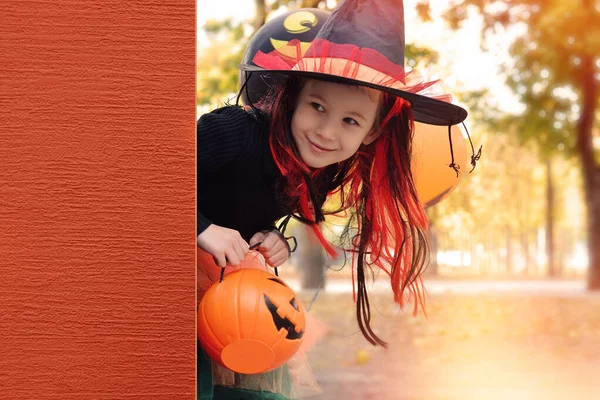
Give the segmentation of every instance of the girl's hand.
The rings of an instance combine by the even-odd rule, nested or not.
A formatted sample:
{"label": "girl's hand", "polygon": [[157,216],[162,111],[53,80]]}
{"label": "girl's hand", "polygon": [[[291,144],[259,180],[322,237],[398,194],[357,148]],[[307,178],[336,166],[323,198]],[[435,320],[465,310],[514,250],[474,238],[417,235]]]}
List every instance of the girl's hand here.
{"label": "girl's hand", "polygon": [[235,266],[239,265],[249,251],[248,243],[243,239],[238,231],[212,224],[211,223],[197,238],[197,246],[211,254],[214,258],[218,266],[223,268],[227,265]]}
{"label": "girl's hand", "polygon": [[288,244],[284,237],[276,230],[269,231],[262,231],[255,234],[250,240],[250,247],[258,242],[262,242],[257,249],[263,256],[268,265],[275,268],[278,267],[287,261],[290,257],[291,252]]}

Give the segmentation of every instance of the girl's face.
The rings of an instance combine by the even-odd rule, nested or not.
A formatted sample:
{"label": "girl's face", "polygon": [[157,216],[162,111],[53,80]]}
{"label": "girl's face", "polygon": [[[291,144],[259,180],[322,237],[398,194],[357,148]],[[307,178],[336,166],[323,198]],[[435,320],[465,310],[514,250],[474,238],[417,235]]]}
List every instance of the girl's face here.
{"label": "girl's face", "polygon": [[376,139],[377,133],[373,129],[379,107],[380,97],[380,92],[362,87],[341,84],[316,80],[307,80],[300,93],[291,124],[292,135],[302,159],[309,167],[320,168],[346,160],[356,153],[361,144],[369,144]]}

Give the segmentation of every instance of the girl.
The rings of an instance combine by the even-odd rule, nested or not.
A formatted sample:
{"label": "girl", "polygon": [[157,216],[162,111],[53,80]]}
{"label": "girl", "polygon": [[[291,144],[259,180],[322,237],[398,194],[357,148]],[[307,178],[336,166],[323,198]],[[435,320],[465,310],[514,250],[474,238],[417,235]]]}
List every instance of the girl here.
{"label": "girl", "polygon": [[[420,274],[427,262],[426,217],[417,197],[410,168],[413,119],[425,123],[450,126],[462,122],[467,114],[465,110],[446,101],[450,96],[432,96],[433,82],[423,82],[413,73],[404,73],[404,34],[402,1],[397,0],[348,0],[340,2],[304,55],[294,40],[288,44],[294,51],[259,52],[253,59],[253,64],[239,67],[247,74],[246,80],[277,73],[286,79],[258,104],[247,110],[236,106],[223,107],[201,117],[197,123],[198,247],[212,256],[219,267],[238,265],[254,244],[273,268],[289,259],[290,249],[283,234],[290,216],[310,225],[328,253],[335,256],[334,248],[324,239],[319,225],[328,213],[349,212],[350,220],[343,236],[353,257],[358,324],[365,338],[374,345],[386,345],[370,328],[370,311],[365,282],[365,267],[375,265],[390,275],[395,301],[402,305],[407,294],[413,297],[416,310],[421,301]],[[276,393],[285,394],[286,369],[276,370],[267,377],[235,377],[228,380],[213,365],[214,398],[281,398]],[[199,348],[199,390],[211,399],[210,365]],[[340,210],[324,211],[322,207],[327,197],[335,192],[341,196]],[[199,275],[211,275],[199,265]],[[273,223],[286,216],[278,229]],[[280,54],[298,54],[294,60]],[[200,297],[206,288],[199,287]]]}

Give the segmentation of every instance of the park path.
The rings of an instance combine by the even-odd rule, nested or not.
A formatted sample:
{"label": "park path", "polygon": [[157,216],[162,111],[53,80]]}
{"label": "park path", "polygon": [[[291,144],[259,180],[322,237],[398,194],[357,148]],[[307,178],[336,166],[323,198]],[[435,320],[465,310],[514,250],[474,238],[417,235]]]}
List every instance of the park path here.
{"label": "park path", "polygon": [[[519,281],[492,282],[484,281],[445,281],[425,282],[428,289],[427,305],[428,319],[421,315],[413,317],[409,311],[401,311],[391,302],[389,291],[383,288],[374,290],[371,297],[373,316],[372,325],[379,336],[390,343],[388,349],[374,348],[362,338],[355,321],[355,310],[347,285],[345,290],[331,290],[331,281],[327,291],[320,292],[310,312],[328,326],[328,332],[308,354],[310,365],[324,393],[306,399],[457,400],[600,400],[600,294],[586,293],[583,281],[537,281],[526,283]],[[314,292],[302,290],[299,294],[307,305]]]}

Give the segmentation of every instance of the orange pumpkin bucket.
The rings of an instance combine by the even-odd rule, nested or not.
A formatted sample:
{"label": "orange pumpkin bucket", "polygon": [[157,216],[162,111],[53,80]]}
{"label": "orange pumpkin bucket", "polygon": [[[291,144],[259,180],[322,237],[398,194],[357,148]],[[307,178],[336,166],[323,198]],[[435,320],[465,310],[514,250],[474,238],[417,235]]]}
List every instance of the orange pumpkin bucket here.
{"label": "orange pumpkin bucket", "polygon": [[[197,323],[198,338],[206,353],[214,360],[225,367],[238,373],[253,374],[266,372],[285,364],[300,348],[306,327],[305,311],[292,289],[276,276],[261,269],[251,268],[243,268],[224,276],[223,280],[215,282],[207,291],[199,304]],[[243,262],[261,262],[250,253]]]}

